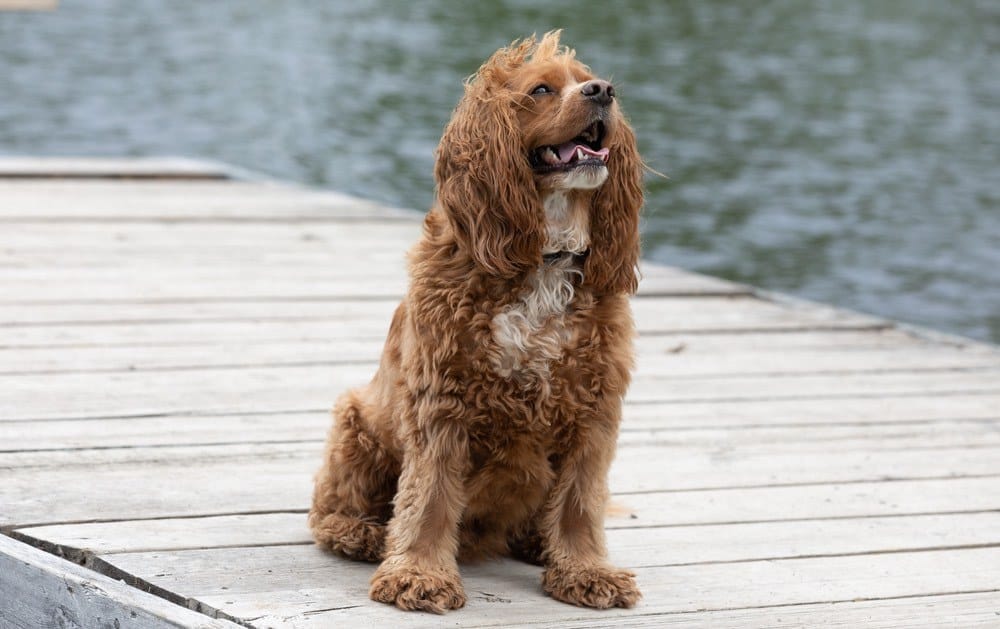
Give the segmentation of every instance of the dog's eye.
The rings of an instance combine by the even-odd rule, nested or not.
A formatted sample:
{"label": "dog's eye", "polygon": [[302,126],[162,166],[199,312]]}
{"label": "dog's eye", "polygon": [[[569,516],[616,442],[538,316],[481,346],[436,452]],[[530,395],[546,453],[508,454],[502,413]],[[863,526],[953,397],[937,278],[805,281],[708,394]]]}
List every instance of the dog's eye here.
{"label": "dog's eye", "polygon": [[531,95],[536,95],[549,93],[553,93],[553,91],[548,85],[542,84],[537,86],[531,91]]}

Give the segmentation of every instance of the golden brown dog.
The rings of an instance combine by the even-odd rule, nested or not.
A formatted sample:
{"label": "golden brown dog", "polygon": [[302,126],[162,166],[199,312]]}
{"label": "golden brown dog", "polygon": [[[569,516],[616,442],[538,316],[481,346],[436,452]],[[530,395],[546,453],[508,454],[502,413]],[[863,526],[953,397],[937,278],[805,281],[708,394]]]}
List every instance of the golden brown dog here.
{"label": "golden brown dog", "polygon": [[425,220],[422,238],[410,252],[410,289],[394,316],[377,373],[367,386],[346,392],[338,402],[323,464],[317,478],[309,523],[317,543],[348,558],[382,562],[371,580],[371,598],[405,608],[441,612],[466,603],[456,560],[511,554],[544,565],[543,588],[556,599],[593,608],[630,607],[641,597],[632,574],[607,563],[603,528],[607,473],[615,451],[623,397],[629,384],[634,330],[627,296],[637,288],[642,167],[633,133],[619,109],[612,84],[594,77],[553,31],[540,40],[526,39],[496,52],[471,79],[439,145],[435,170],[438,198]]}

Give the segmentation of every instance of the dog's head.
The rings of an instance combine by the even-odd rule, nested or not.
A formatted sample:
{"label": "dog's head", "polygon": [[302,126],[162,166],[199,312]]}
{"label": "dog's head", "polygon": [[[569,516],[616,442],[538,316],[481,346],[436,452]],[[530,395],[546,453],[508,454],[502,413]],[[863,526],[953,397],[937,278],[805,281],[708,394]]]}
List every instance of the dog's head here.
{"label": "dog's head", "polygon": [[559,31],[546,34],[539,42],[530,37],[497,51],[467,82],[465,92],[439,144],[435,173],[439,202],[449,218],[460,246],[466,247],[477,264],[494,275],[510,278],[539,265],[545,236],[542,196],[556,190],[585,197],[590,207],[590,249],[584,269],[584,283],[601,293],[634,292],[637,284],[635,269],[639,253],[638,215],[642,204],[642,167],[634,135],[618,105],[613,84],[598,78],[575,58],[575,52],[559,45]]}

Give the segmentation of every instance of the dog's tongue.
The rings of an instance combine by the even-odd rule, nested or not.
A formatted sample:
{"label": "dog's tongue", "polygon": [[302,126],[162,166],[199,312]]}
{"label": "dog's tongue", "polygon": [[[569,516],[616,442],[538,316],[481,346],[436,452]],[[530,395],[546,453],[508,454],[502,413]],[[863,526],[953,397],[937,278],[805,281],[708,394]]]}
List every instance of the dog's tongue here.
{"label": "dog's tongue", "polygon": [[584,158],[593,157],[606,161],[609,154],[609,149],[605,148],[595,151],[586,146],[570,141],[557,147],[557,151],[561,162],[565,163],[569,163],[576,160],[578,150],[582,151]]}

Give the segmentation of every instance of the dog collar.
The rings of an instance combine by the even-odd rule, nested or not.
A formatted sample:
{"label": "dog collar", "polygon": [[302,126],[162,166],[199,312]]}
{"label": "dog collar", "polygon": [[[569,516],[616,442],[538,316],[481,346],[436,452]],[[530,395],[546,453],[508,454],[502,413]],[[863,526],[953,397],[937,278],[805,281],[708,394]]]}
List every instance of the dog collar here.
{"label": "dog collar", "polygon": [[590,251],[586,250],[582,252],[564,251],[542,254],[543,264],[552,264],[567,259],[572,259],[573,263],[582,265]]}

